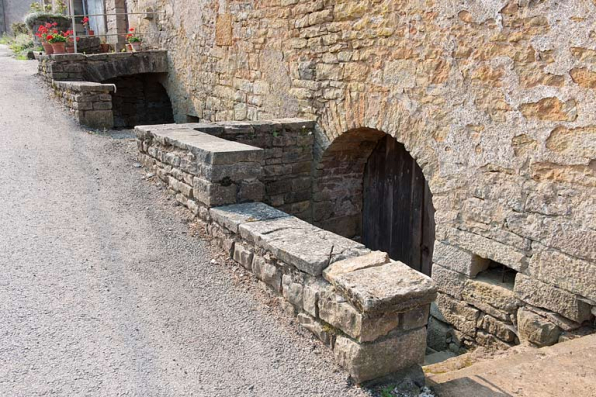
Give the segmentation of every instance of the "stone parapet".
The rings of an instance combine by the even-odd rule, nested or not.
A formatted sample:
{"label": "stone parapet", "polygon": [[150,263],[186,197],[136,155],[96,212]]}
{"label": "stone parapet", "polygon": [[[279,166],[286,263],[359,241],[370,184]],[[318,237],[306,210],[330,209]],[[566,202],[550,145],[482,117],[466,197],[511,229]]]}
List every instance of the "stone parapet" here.
{"label": "stone parapet", "polygon": [[[435,299],[436,291],[432,280],[399,262],[389,260],[386,254],[369,250],[359,243],[312,225],[296,217],[259,201],[266,197],[267,180],[263,176],[268,157],[267,150],[220,138],[233,130],[248,127],[235,124],[197,124],[136,127],[141,162],[158,176],[176,196],[177,201],[189,208],[205,226],[207,232],[221,249],[279,296],[285,310],[298,318],[298,323],[334,350],[335,359],[360,383],[419,366],[423,360],[426,347],[426,327],[431,302]],[[265,131],[289,131],[297,125],[300,136],[303,130],[301,122],[280,120],[249,127],[265,138]],[[271,142],[279,136],[271,135]]]}
{"label": "stone parapet", "polygon": [[56,94],[74,115],[76,119],[80,124],[91,128],[104,129],[109,129],[113,127],[112,98],[112,94],[115,90],[115,86],[111,84],[103,84],[87,82],[59,81],[53,81],[52,86]]}

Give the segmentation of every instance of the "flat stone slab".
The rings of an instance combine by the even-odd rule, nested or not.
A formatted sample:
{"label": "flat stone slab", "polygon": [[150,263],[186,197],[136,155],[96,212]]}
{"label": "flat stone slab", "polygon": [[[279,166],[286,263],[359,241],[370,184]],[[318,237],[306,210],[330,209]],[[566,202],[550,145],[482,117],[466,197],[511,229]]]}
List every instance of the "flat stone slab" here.
{"label": "flat stone slab", "polygon": [[167,129],[157,128],[153,130],[149,128],[137,129],[137,136],[141,139],[147,139],[147,135],[151,136],[159,142],[165,145],[170,145],[181,149],[190,151],[195,155],[198,162],[211,165],[236,165],[242,162],[260,162],[263,157],[263,149],[236,142],[230,141],[202,132],[192,129],[183,127],[178,129]]}
{"label": "flat stone slab", "polygon": [[220,225],[235,233],[239,233],[238,227],[242,224],[289,217],[290,215],[282,211],[278,210],[263,203],[260,202],[256,203],[248,203],[231,205],[222,207],[218,207],[210,209],[210,214],[214,221]]}
{"label": "flat stone slab", "polygon": [[362,256],[351,258],[336,262],[327,267],[323,273],[324,278],[328,281],[339,275],[375,266],[379,266],[390,262],[390,259],[387,253],[379,251],[375,251]]}
{"label": "flat stone slab", "polygon": [[393,261],[387,264],[360,269],[351,272],[338,274],[328,273],[328,279],[345,298],[361,311],[367,313],[378,313],[388,311],[404,311],[430,303],[436,298],[436,288],[431,278],[414,270],[401,262]]}
{"label": "flat stone slab", "polygon": [[363,255],[370,252],[361,244],[330,232],[325,231],[299,219],[289,216],[265,221],[241,224],[238,229],[242,237],[271,252],[280,260],[314,276],[319,276],[328,265],[337,261],[351,257]]}

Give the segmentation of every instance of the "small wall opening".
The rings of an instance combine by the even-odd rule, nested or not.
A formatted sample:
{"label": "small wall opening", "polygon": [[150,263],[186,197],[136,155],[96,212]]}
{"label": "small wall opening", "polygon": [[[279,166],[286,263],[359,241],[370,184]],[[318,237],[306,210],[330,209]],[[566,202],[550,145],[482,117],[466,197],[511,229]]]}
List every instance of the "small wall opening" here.
{"label": "small wall opening", "polygon": [[503,287],[513,291],[515,282],[515,279],[518,272],[502,264],[492,260],[486,260],[487,268],[476,275],[476,280]]}
{"label": "small wall opening", "polygon": [[116,85],[116,92],[112,94],[112,103],[115,128],[132,128],[138,125],[148,125],[174,123],[174,119],[172,105],[166,90],[160,82],[166,75],[162,73],[146,73],[129,76],[115,78],[103,82],[103,83]]}
{"label": "small wall opening", "polygon": [[389,135],[377,130],[363,128],[347,132],[333,141],[322,154],[315,168],[313,184],[313,223],[322,228],[361,242],[371,249],[387,252],[392,259],[401,261],[411,267],[428,275],[431,273],[435,226],[431,193],[421,169],[403,145]]}

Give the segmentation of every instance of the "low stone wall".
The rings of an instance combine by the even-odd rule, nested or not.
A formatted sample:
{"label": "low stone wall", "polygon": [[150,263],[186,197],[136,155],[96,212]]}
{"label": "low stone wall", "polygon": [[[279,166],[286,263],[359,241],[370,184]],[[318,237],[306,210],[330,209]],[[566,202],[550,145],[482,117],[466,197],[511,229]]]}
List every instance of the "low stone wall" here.
{"label": "low stone wall", "polygon": [[167,51],[150,50],[150,51],[96,54],[59,54],[38,56],[38,72],[47,81],[80,81],[101,82],[118,77],[127,76],[143,73],[167,73]]}
{"label": "low stone wall", "polygon": [[115,86],[111,84],[103,84],[87,82],[74,82],[54,81],[52,84],[54,91],[61,100],[71,111],[80,124],[91,128],[104,129],[109,129],[113,127],[112,101],[112,94],[115,90]]}
{"label": "low stone wall", "polygon": [[437,295],[432,280],[399,262],[391,261],[385,253],[371,252],[359,243],[321,229],[286,213],[259,202],[265,195],[265,185],[260,179],[267,164],[266,150],[222,139],[209,134],[222,134],[220,125],[190,124],[185,126],[167,125],[136,128],[141,162],[167,184],[178,201],[189,208],[206,226],[207,231],[221,248],[283,299],[285,310],[297,316],[298,322],[333,349],[336,360],[347,369],[356,382],[362,382],[416,367],[423,361],[426,348],[426,327],[430,304]]}

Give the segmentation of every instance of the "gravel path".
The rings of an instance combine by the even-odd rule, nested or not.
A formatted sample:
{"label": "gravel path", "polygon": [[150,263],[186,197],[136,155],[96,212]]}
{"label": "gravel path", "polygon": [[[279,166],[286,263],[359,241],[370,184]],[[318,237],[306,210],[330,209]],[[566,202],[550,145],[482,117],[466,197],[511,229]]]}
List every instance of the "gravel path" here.
{"label": "gravel path", "polygon": [[143,171],[134,167],[136,149],[133,139],[118,139],[91,133],[76,125],[59,105],[47,97],[36,75],[37,62],[9,59],[6,47],[0,46],[0,247],[0,396],[77,395],[112,396],[363,396],[369,393],[349,385],[347,375],[334,364],[330,352],[267,301],[267,295],[232,266],[210,264],[212,256],[208,243],[192,236],[182,210],[154,183],[143,180]]}

